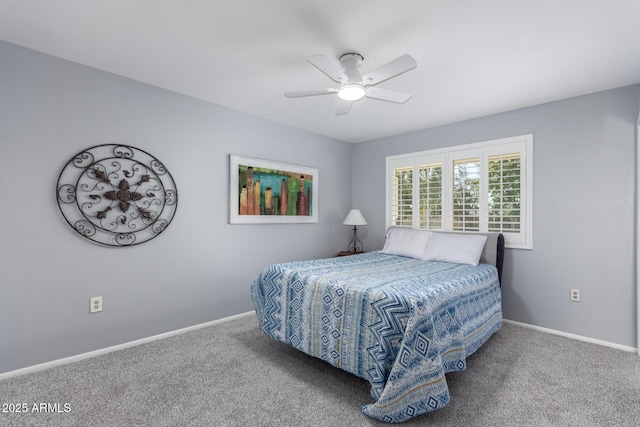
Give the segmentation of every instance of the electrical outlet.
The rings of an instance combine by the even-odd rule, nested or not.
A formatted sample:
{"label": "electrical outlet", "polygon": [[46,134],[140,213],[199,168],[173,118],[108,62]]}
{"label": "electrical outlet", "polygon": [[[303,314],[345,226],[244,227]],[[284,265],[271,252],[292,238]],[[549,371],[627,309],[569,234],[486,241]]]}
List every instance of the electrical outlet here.
{"label": "electrical outlet", "polygon": [[570,300],[576,302],[580,302],[580,290],[576,289],[571,289]]}
{"label": "electrical outlet", "polygon": [[90,313],[94,313],[101,312],[103,309],[102,296],[97,296],[99,297],[94,297],[90,298]]}

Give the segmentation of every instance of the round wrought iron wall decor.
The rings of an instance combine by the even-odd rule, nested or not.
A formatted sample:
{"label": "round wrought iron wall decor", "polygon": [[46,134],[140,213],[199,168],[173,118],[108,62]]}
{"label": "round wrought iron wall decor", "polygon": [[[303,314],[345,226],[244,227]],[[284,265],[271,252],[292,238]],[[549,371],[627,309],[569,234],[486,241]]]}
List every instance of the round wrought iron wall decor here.
{"label": "round wrought iron wall decor", "polygon": [[177,188],[171,175],[161,162],[145,151],[126,145],[107,144],[89,148],[77,154],[68,162],[59,175],[56,190],[57,200],[61,213],[72,228],[84,237],[100,244],[119,247],[137,245],[157,237],[170,223],[177,209]]}

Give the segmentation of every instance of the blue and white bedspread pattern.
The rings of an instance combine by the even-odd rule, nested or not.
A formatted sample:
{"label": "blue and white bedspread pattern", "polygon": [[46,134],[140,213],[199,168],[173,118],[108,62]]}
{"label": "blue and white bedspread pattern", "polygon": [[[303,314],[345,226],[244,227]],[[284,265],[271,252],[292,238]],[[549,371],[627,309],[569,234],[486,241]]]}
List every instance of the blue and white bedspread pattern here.
{"label": "blue and white bedspread pattern", "polygon": [[373,252],[348,257],[296,262],[274,265],[264,270],[252,284],[252,295],[262,332],[267,335],[369,381],[375,403],[363,405],[362,412],[373,418],[388,422],[401,422],[423,413],[442,408],[450,399],[444,373],[466,370],[466,357],[476,351],[502,325],[501,296],[496,267],[485,264],[474,266],[425,261]]}

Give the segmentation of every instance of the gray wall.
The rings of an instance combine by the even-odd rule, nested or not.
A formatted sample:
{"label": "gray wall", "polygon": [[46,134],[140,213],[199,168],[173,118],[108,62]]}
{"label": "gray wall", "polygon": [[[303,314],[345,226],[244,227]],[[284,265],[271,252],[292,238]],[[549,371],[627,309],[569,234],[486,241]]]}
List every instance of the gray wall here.
{"label": "gray wall", "polygon": [[[534,187],[533,250],[507,250],[503,291],[504,318],[636,348],[635,231],[635,145],[639,89],[637,85],[561,101],[356,145],[353,156],[353,206],[361,209],[367,220],[365,244],[370,249],[379,249],[383,246],[385,223],[385,156],[532,133],[534,137]],[[581,289],[581,303],[570,302],[570,288]]]}
{"label": "gray wall", "polygon": [[[249,285],[258,272],[273,262],[333,256],[349,242],[349,230],[341,223],[351,206],[350,173],[352,145],[288,127],[151,86],[0,42],[0,373],[122,343],[252,310]],[[114,249],[91,243],[72,230],[58,211],[54,188],[60,170],[73,155],[87,147],[110,143],[129,144],[149,152],[166,164],[178,186],[179,202],[177,213],[167,230],[155,239],[136,247]],[[319,224],[228,225],[228,155],[235,154],[319,168]],[[89,297],[103,296],[104,312],[89,315]]]}

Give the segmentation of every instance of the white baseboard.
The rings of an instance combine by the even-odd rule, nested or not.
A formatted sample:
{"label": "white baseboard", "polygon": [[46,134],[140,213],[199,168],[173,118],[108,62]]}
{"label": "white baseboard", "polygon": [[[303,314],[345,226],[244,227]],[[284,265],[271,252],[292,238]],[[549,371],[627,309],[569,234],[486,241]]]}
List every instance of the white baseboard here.
{"label": "white baseboard", "polygon": [[[255,314],[254,310],[247,312],[208,322],[152,336],[105,348],[68,357],[3,373],[0,373],[0,381],[6,379],[35,372],[53,367],[75,362],[143,344],[188,332],[202,328],[219,324]],[[637,352],[636,348],[631,347],[591,338],[551,329],[528,324],[507,319],[503,319],[503,322],[539,331],[608,347],[629,352]]]}
{"label": "white baseboard", "polygon": [[557,335],[585,342],[591,343],[616,349],[629,352],[636,352],[637,348],[622,345],[605,341],[582,336],[561,331],[551,329],[528,324],[506,319],[502,319],[504,323],[512,324],[546,333]]}
{"label": "white baseboard", "polygon": [[56,360],[3,373],[0,373],[0,381],[6,379],[27,374],[54,367],[83,360],[146,343],[166,338],[188,332],[206,327],[223,323],[251,315],[255,315],[255,311],[243,313],[204,323],[144,338],[121,344]]}

